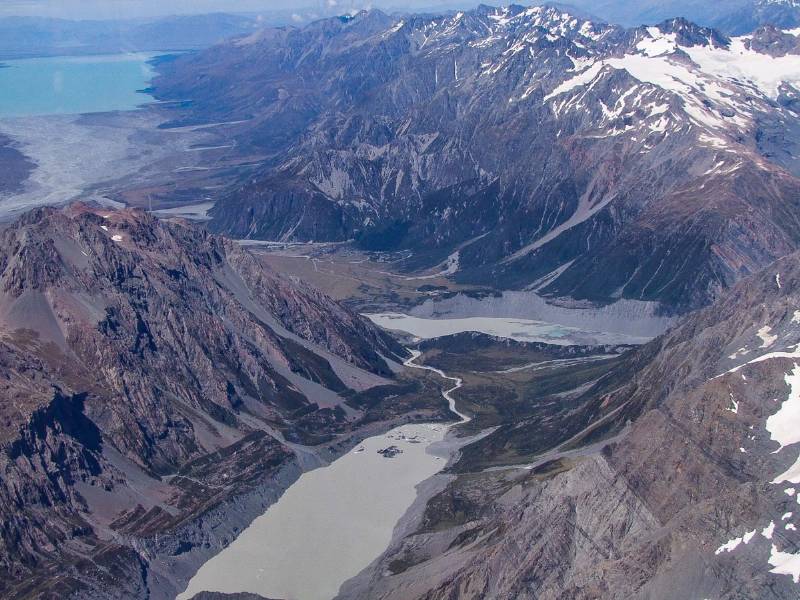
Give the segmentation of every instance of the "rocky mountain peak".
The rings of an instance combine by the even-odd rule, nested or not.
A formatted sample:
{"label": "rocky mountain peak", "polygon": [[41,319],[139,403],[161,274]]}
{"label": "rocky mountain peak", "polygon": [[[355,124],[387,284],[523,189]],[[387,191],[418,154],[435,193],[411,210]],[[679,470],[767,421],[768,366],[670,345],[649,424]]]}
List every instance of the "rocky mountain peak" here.
{"label": "rocky mountain peak", "polygon": [[757,52],[767,54],[773,57],[781,57],[790,54],[800,54],[800,31],[794,30],[785,31],[771,25],[765,25],[757,29],[749,36],[745,37],[745,46]]}
{"label": "rocky mountain peak", "polygon": [[338,19],[349,28],[355,29],[366,34],[376,33],[384,28],[393,22],[393,18],[377,8],[372,8],[365,10],[361,10],[352,15],[348,15]]}
{"label": "rocky mountain peak", "polygon": [[678,17],[661,22],[655,27],[663,34],[674,34],[676,43],[680,46],[705,46],[721,48],[727,48],[730,42],[729,38],[715,29],[700,26],[682,17]]}

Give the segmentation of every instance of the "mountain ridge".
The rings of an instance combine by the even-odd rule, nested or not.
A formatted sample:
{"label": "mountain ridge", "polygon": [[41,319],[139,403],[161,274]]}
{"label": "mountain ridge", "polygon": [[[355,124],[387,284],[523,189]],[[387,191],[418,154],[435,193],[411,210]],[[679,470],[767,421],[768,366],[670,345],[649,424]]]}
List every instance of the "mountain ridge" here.
{"label": "mountain ridge", "polygon": [[714,3],[695,2],[691,0],[673,0],[665,2],[646,1],[634,4],[611,0],[603,2],[588,2],[584,0],[573,0],[570,4],[588,11],[605,20],[625,26],[636,26],[642,24],[653,24],[679,15],[700,24],[722,30],[731,35],[741,35],[750,33],[759,27],[769,25],[781,28],[793,28],[800,25],[800,11],[796,2],[789,0],[726,0]]}
{"label": "mountain ridge", "polygon": [[[392,18],[379,12],[362,13],[351,19],[322,21],[301,29],[274,29],[245,45],[233,45],[168,64],[154,88],[161,99],[193,97],[194,109],[175,112],[175,123],[246,120],[230,127],[229,135],[265,156],[260,172],[250,173],[213,207],[210,228],[237,237],[286,240],[340,241],[355,238],[374,250],[416,249],[415,266],[431,266],[458,255],[455,280],[517,290],[544,279],[542,294],[608,302],[618,297],[658,301],[681,312],[705,304],[745,274],[753,272],[798,246],[794,229],[782,226],[797,219],[796,115],[791,99],[800,71],[796,47],[766,28],[748,44],[677,18],[655,27],[629,29],[583,21],[553,7],[485,7],[449,16]],[[742,73],[727,75],[733,56],[744,56]],[[781,75],[770,70],[774,60],[790,68]]]}
{"label": "mountain ridge", "polygon": [[279,276],[235,244],[182,221],[161,221],[140,210],[115,210],[75,204],[62,209],[36,208],[0,232],[0,470],[0,510],[5,526],[0,534],[1,593],[6,597],[85,595],[89,597],[175,597],[198,567],[266,509],[306,469],[316,467],[342,453],[368,433],[413,419],[447,420],[448,410],[433,384],[396,373],[408,352],[374,326],[304,283]]}

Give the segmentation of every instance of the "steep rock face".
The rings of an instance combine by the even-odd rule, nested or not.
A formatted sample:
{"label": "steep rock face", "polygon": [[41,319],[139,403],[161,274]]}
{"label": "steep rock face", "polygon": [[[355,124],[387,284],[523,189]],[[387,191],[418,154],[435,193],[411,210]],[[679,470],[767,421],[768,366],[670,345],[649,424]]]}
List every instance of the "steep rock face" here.
{"label": "steep rock face", "polygon": [[597,24],[552,7],[480,7],[474,11],[441,16],[388,17],[377,11],[315,23],[305,28],[272,30],[167,65],[155,88],[162,98],[193,98],[193,109],[175,116],[181,122],[245,120],[228,128],[240,145],[265,157],[260,171],[244,180],[212,209],[212,228],[235,236],[281,240],[358,240],[366,247],[384,250],[414,248],[414,266],[431,266],[457,255],[456,279],[518,289],[536,283],[542,293],[602,301],[623,298],[657,300],[680,309],[702,306],[736,281],[797,247],[798,187],[796,92],[800,74],[796,35],[767,28],[751,38],[731,38],[681,19],[633,29]]}
{"label": "steep rock face", "polygon": [[[466,473],[456,476],[429,503],[423,515],[373,568],[343,588],[342,598],[594,598],[600,597],[673,598],[795,598],[800,577],[797,528],[798,424],[796,415],[800,334],[800,255],[794,254],[739,284],[714,305],[687,318],[682,324],[634,353],[584,394],[581,412],[593,414],[582,433],[566,430],[541,449],[541,459],[524,468]],[[530,436],[539,429],[528,425]]]}
{"label": "steep rock face", "polygon": [[[339,392],[344,390],[349,366],[368,369],[381,376],[391,372],[379,353],[389,356],[398,350],[387,338],[317,292],[268,273],[247,254],[219,238],[178,225],[161,223],[140,213],[99,213],[74,207],[73,214],[42,210],[28,215],[16,227],[3,232],[2,313],[9,328],[36,330],[43,339],[69,350],[110,384],[109,394],[121,394],[125,403],[109,403],[100,416],[104,431],[118,431],[120,448],[129,456],[167,470],[195,455],[189,419],[173,408],[177,402],[207,413],[222,423],[234,421],[229,412],[251,399],[262,405],[277,423],[288,413],[310,404],[290,381],[295,374]],[[316,344],[330,352],[330,360],[322,359],[303,344]],[[330,365],[339,359],[339,369]]]}
{"label": "steep rock face", "polygon": [[[193,552],[206,559],[273,501],[302,469],[296,452],[314,453],[297,445],[334,445],[363,425],[387,417],[372,410],[397,389],[388,360],[401,360],[405,351],[379,330],[314,289],[266,270],[255,258],[232,243],[186,224],[159,221],[141,211],[117,211],[74,205],[62,210],[39,208],[0,233],[0,518],[0,593],[5,597],[65,597],[76,591],[84,597],[170,597],[191,574]],[[368,406],[358,398],[382,389]]]}

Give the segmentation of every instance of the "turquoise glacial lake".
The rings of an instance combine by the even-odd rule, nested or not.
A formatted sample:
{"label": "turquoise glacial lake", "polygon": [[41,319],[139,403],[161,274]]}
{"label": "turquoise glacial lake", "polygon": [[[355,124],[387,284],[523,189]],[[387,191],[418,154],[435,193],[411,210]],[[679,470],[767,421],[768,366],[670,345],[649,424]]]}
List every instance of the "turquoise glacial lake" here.
{"label": "turquoise glacial lake", "polygon": [[70,57],[55,57],[0,61],[0,118],[66,114],[76,114],[132,110],[154,99],[148,95],[137,90],[147,88],[154,72],[148,62],[154,54],[130,54]]}

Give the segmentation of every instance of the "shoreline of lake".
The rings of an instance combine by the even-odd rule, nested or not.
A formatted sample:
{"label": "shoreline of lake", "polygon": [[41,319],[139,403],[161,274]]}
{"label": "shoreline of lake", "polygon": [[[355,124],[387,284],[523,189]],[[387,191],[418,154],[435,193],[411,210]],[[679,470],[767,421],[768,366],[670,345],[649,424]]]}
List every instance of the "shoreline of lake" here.
{"label": "shoreline of lake", "polygon": [[422,317],[401,313],[364,313],[363,316],[384,329],[404,333],[419,339],[429,339],[469,332],[477,332],[495,337],[506,338],[529,343],[545,343],[557,345],[611,345],[616,344],[635,345],[646,343],[650,338],[610,332],[594,331],[547,321],[510,317],[465,316],[453,317]]}

